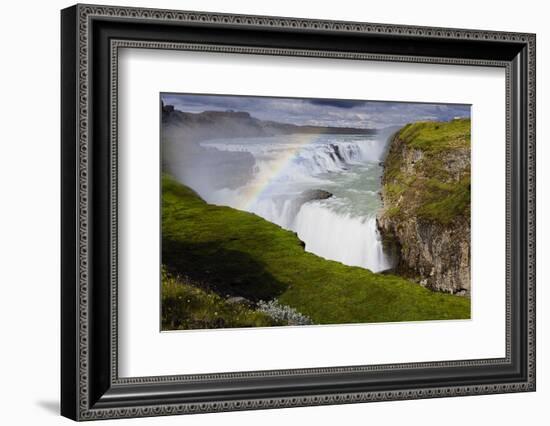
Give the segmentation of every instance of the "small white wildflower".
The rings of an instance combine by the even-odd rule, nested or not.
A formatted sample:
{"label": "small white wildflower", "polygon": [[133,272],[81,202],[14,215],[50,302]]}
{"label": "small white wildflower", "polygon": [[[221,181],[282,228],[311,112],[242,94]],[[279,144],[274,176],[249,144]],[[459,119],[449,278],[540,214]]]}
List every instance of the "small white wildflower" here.
{"label": "small white wildflower", "polygon": [[295,309],[287,305],[282,305],[275,299],[268,302],[259,301],[257,305],[257,310],[266,314],[277,321],[283,321],[290,325],[309,325],[313,324],[312,320],[308,317],[302,314]]}

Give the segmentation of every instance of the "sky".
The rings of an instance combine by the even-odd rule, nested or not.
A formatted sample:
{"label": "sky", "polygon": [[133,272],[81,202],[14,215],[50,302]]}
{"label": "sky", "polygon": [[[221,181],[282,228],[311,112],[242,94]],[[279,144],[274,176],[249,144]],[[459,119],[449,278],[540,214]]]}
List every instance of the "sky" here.
{"label": "sky", "polygon": [[226,95],[162,94],[161,97],[165,105],[172,105],[179,111],[197,113],[208,110],[224,111],[228,110],[249,112],[255,118],[299,125],[308,125],[365,128],[382,128],[390,126],[401,125],[416,121],[447,121],[457,117],[470,117],[470,105],[450,104],[349,100],[258,97]]}

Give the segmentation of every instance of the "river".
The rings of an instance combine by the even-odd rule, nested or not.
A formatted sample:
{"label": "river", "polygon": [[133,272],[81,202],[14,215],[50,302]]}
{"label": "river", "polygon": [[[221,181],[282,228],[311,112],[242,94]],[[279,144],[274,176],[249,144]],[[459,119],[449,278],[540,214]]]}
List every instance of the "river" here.
{"label": "river", "polygon": [[391,268],[391,260],[384,250],[376,224],[376,214],[381,205],[380,197],[382,165],[389,138],[394,131],[389,129],[373,135],[300,134],[265,137],[216,139],[201,142],[204,148],[222,151],[245,152],[252,154],[255,160],[252,176],[239,188],[224,188],[222,183],[216,190],[199,193],[209,203],[227,206],[254,213],[284,228],[295,232],[304,243],[306,250],[327,259],[338,261],[347,265],[363,267],[378,272]]}

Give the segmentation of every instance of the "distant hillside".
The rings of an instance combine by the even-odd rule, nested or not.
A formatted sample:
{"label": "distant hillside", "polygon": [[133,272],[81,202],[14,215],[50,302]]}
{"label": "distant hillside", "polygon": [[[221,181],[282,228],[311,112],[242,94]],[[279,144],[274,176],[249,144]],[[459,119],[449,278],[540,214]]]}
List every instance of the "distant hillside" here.
{"label": "distant hillside", "polygon": [[260,120],[251,116],[248,112],[236,111],[206,111],[198,113],[183,112],[176,109],[171,105],[162,105],[162,123],[166,131],[184,128],[191,131],[194,135],[193,140],[202,140],[222,137],[252,137],[271,136],[287,134],[375,134],[377,130],[371,129],[343,127],[328,127],[304,125],[296,125],[271,121]]}
{"label": "distant hillside", "polygon": [[236,111],[206,111],[198,113],[191,113],[179,111],[172,106],[162,104],[162,123],[161,130],[163,171],[171,174],[199,191],[209,191],[213,188],[236,188],[241,186],[252,177],[255,164],[254,156],[247,152],[224,152],[211,147],[207,148],[200,145],[202,141],[221,138],[233,138],[264,137],[280,135],[301,134],[375,134],[377,130],[336,127],[299,126],[291,124],[260,120],[251,116],[248,112]]}

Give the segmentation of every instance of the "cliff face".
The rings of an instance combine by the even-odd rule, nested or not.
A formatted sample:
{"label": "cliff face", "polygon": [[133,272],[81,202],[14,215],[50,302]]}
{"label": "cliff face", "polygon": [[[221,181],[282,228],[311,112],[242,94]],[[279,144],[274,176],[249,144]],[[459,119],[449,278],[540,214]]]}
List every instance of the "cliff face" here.
{"label": "cliff face", "polygon": [[429,288],[454,294],[470,295],[470,119],[458,119],[450,122],[424,122],[409,124],[396,133],[390,145],[384,167],[382,194],[383,208],[378,217],[378,225],[387,247],[393,251],[397,261],[397,272],[414,279]]}

